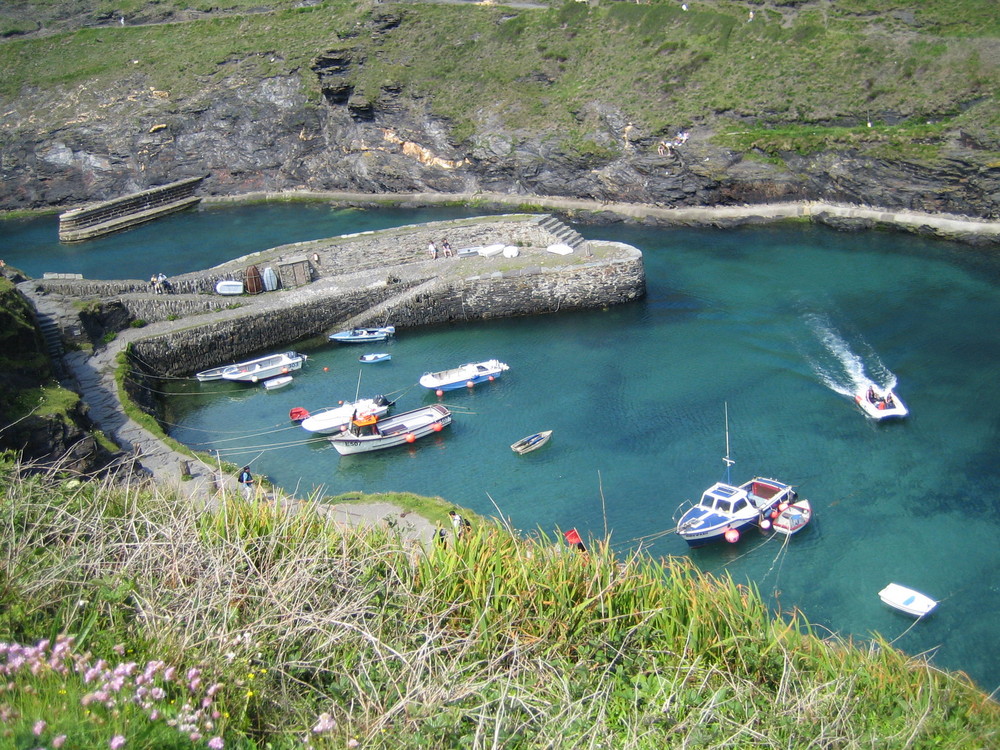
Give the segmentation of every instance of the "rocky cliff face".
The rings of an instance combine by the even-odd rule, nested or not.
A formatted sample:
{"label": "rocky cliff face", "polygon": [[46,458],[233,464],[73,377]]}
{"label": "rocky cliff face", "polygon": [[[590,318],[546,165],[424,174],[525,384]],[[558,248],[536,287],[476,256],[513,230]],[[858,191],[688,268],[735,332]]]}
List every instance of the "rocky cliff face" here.
{"label": "rocky cliff face", "polygon": [[[0,198],[0,210],[72,205],[112,197],[191,176],[208,174],[203,191],[223,195],[265,190],[347,190],[373,193],[422,191],[449,192],[491,191],[519,195],[561,196],[673,206],[750,203],[816,199],[993,218],[1000,217],[1000,165],[992,161],[995,147],[957,132],[934,164],[873,159],[849,150],[804,156],[785,154],[780,166],[715,146],[710,122],[691,129],[685,141],[661,145],[661,138],[633,127],[615,104],[594,99],[587,120],[595,123],[594,142],[614,145],[608,156],[567,153],[550,133],[518,131],[499,122],[488,122],[462,143],[451,142],[449,125],[432,116],[427,101],[407,96],[392,86],[384,87],[373,102],[352,90],[350,70],[364,63],[362,51],[340,50],[316,55],[310,73],[323,95],[310,98],[300,76],[289,75],[258,79],[235,72],[194,97],[174,101],[170,93],[151,90],[140,73],[125,77],[107,91],[78,91],[59,102],[59,121],[38,116],[53,109],[49,94],[27,91],[7,114],[0,140],[5,186]],[[381,33],[393,24],[392,14],[374,17],[371,33]]]}

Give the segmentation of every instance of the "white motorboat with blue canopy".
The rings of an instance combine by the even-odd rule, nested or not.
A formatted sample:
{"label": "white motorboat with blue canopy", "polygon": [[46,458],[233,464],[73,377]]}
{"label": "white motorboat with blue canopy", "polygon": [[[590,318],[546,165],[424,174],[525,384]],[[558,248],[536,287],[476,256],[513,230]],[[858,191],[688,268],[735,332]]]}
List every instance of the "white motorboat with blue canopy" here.
{"label": "white motorboat with blue canopy", "polygon": [[470,387],[485,381],[492,381],[499,377],[505,371],[509,369],[508,365],[496,359],[474,363],[467,363],[451,369],[435,372],[428,372],[419,378],[420,385],[431,390],[449,391],[465,387]]}
{"label": "white motorboat with blue canopy", "polygon": [[395,335],[395,326],[384,326],[382,327],[356,328],[339,332],[329,335],[328,339],[333,342],[342,343],[363,343],[383,341]]}
{"label": "white motorboat with blue canopy", "polygon": [[677,524],[677,532],[690,546],[694,547],[722,540],[733,542],[738,541],[742,530],[748,526],[762,524],[770,526],[769,514],[783,503],[789,505],[794,501],[796,494],[791,485],[772,479],[757,477],[738,486],[719,481],[705,490],[699,502],[685,510]]}
{"label": "white motorboat with blue canopy", "polygon": [[752,525],[759,525],[763,528],[771,528],[771,511],[783,510],[795,501],[797,495],[791,485],[772,479],[756,477],[740,485],[732,485],[729,480],[729,471],[734,462],[729,456],[728,405],[726,411],[726,455],[723,459],[727,468],[727,481],[716,483],[704,491],[698,504],[683,503],[679,509],[681,516],[677,523],[676,531],[692,548],[718,541],[737,542],[743,529]]}

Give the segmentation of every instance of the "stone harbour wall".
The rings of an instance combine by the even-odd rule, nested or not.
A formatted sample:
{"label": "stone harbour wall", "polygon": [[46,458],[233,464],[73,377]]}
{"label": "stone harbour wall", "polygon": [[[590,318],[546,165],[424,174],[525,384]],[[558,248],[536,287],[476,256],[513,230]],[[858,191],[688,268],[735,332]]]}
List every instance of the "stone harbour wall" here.
{"label": "stone harbour wall", "polygon": [[363,312],[403,290],[405,285],[385,285],[380,288],[358,289],[332,296],[315,296],[297,303],[272,308],[263,313],[251,307],[223,320],[200,324],[196,321],[177,321],[177,328],[167,333],[141,338],[133,343],[131,351],[136,362],[147,372],[173,377],[183,377],[204,369],[239,361],[264,350],[291,349],[295,342],[324,335],[341,321]]}
{"label": "stone harbour wall", "polygon": [[399,327],[416,327],[424,325],[542,314],[563,311],[598,308],[637,300],[645,295],[645,274],[641,256],[625,260],[549,270],[531,266],[513,271],[468,278],[460,282],[441,286],[393,310],[393,323]]}

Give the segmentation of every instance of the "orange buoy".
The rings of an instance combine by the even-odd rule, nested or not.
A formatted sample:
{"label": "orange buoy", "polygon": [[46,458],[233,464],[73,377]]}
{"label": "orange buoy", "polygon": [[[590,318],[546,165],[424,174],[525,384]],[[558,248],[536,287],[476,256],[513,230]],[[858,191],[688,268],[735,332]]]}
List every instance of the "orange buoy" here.
{"label": "orange buoy", "polygon": [[470,380],[466,382],[466,386],[470,388],[471,388],[474,386],[474,382],[471,380]]}
{"label": "orange buoy", "polygon": [[441,397],[444,395],[444,391],[441,389],[437,389],[436,392],[436,396]]}
{"label": "orange buoy", "polygon": [[325,372],[329,371],[329,368],[328,367],[324,367],[323,370]]}
{"label": "orange buoy", "polygon": [[431,425],[434,432],[439,432],[443,429],[443,425],[439,422],[436,422]]}
{"label": "orange buoy", "polygon": [[493,375],[490,375],[488,378],[489,381],[492,382],[496,379],[495,378]]}
{"label": "orange buoy", "polygon": [[405,437],[406,442],[411,443],[412,443],[416,440],[416,436],[412,433],[408,433]]}
{"label": "orange buoy", "polygon": [[730,529],[732,528],[726,530],[724,537],[727,542],[734,543],[740,540],[740,532],[736,529]]}

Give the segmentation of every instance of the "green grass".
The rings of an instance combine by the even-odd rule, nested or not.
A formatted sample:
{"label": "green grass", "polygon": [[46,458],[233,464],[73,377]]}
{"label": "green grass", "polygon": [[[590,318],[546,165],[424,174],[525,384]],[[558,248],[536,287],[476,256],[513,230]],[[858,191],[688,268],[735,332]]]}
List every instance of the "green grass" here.
{"label": "green grass", "polygon": [[[309,65],[319,52],[341,51],[365,62],[348,73],[355,95],[377,102],[388,85],[420,98],[451,125],[455,140],[471,139],[496,115],[509,127],[551,133],[555,148],[587,165],[615,158],[623,142],[595,140],[592,133],[607,129],[606,114],[596,102],[613,103],[647,139],[671,133],[695,123],[747,118],[772,127],[809,124],[818,129],[841,127],[843,121],[884,123],[883,117],[942,120],[996,142],[1000,64],[992,50],[998,27],[994,5],[984,0],[922,2],[910,23],[906,3],[872,1],[805,7],[787,28],[771,10],[749,24],[741,3],[696,4],[687,14],[675,3],[616,3],[593,8],[578,2],[542,9],[425,4],[367,7],[343,2],[328,2],[302,9],[278,3],[270,14],[214,15],[197,22],[136,27],[86,29],[0,44],[0,97],[11,100],[26,86],[69,91],[94,113],[113,100],[140,120],[154,122],[156,109],[195,107],[214,87],[280,74],[300,76],[311,106],[320,101],[318,80]],[[373,15],[398,14],[401,24],[372,38],[366,29]],[[62,106],[34,113],[48,127],[59,127],[67,116]]]}
{"label": "green grass", "polygon": [[[213,511],[147,486],[116,487],[27,471],[7,455],[0,458],[0,641],[38,647],[48,664],[106,662],[108,672],[134,662],[133,675],[151,669],[164,696],[133,704],[134,678],[122,681],[119,711],[83,702],[98,686],[81,682],[83,671],[17,668],[7,673],[0,703],[14,747],[34,748],[64,733],[74,748],[107,748],[118,734],[132,747],[205,747],[210,736],[224,736],[225,748],[300,748],[306,736],[314,748],[409,748],[483,746],[515,748],[790,747],[991,747],[1000,739],[1000,709],[960,675],[944,673],[899,652],[877,635],[869,645],[816,636],[800,615],[772,616],[754,588],[700,573],[685,559],[654,560],[639,554],[621,558],[598,542],[584,555],[541,533],[522,540],[483,520],[465,539],[423,549],[396,537],[391,529],[349,529],[330,522],[308,505],[291,514],[276,506],[227,497]],[[197,706],[205,696],[212,712],[192,721],[202,738],[193,743],[170,726],[187,698]]]}

